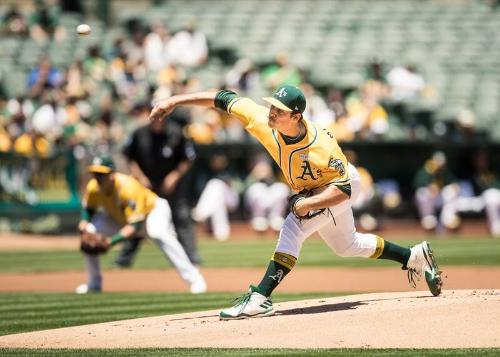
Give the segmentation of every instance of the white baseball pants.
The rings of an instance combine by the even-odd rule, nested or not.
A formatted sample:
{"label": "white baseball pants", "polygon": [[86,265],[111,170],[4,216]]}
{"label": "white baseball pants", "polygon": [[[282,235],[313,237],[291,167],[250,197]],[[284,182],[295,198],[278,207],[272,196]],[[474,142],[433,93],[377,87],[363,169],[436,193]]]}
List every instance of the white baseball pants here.
{"label": "white baseball pants", "polygon": [[485,210],[488,226],[490,233],[493,237],[500,237],[500,189],[494,188],[488,188],[481,195],[477,196],[463,197],[459,197],[447,203],[443,207],[441,216],[449,220],[454,218],[461,212],[478,212]]}
{"label": "white baseball pants", "polygon": [[[150,212],[146,219],[145,225],[146,233],[159,247],[163,252],[165,256],[173,265],[183,280],[190,284],[192,284],[203,278],[200,272],[190,261],[187,255],[177,239],[171,217],[171,211],[168,203],[165,199],[157,198],[154,209]],[[90,289],[101,289],[102,281],[102,276],[100,266],[100,256],[96,255],[84,254],[88,276],[88,280],[87,284]],[[97,232],[107,236],[110,236],[118,232],[122,227],[107,214],[96,214],[92,219],[91,223],[93,223]]]}
{"label": "white baseball pants", "polygon": [[351,195],[350,199],[343,202],[326,210],[321,214],[311,219],[299,221],[292,213],[288,215],[281,230],[278,242],[275,251],[288,254],[298,258],[303,244],[306,239],[314,233],[318,232],[320,236],[333,251],[338,255],[344,257],[371,257],[375,252],[377,244],[377,236],[373,234],[364,234],[356,231],[352,209],[352,203],[356,200],[361,188],[360,177],[356,169],[353,165],[349,164],[348,168],[351,181]]}
{"label": "white baseball pants", "polygon": [[214,237],[218,240],[227,240],[230,235],[230,231],[229,212],[234,210],[239,205],[239,194],[228,184],[222,180],[217,178],[213,178],[208,181],[200,197],[196,206],[193,210],[193,217],[195,221],[202,222],[209,219],[212,226]]}
{"label": "white baseball pants", "polygon": [[486,215],[488,220],[488,224],[491,234],[495,237],[500,237],[500,189],[491,188],[484,191],[482,195],[485,203]]}
{"label": "white baseball pants", "polygon": [[284,215],[288,202],[288,198],[290,191],[289,186],[282,182],[275,182],[270,185],[260,182],[256,182],[249,186],[245,193],[245,201],[249,209],[254,229],[259,230],[258,226],[259,222],[264,222],[264,227],[260,230],[265,230],[269,224],[272,229],[280,230],[284,220]]}
{"label": "white baseball pants", "polygon": [[[460,187],[456,184],[450,184],[445,186],[444,186],[438,194],[434,194],[432,190],[427,187],[421,187],[416,190],[415,195],[416,203],[420,218],[429,217],[435,217],[437,222],[436,211],[458,198],[460,194]],[[445,223],[446,219],[447,210],[441,210],[440,222]]]}

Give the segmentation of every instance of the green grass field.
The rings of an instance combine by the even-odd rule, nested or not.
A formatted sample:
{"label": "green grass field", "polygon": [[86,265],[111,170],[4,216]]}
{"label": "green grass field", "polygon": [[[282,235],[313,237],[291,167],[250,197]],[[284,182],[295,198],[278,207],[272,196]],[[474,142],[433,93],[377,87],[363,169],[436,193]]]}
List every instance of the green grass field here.
{"label": "green grass field", "polygon": [[[230,294],[212,293],[200,296],[182,293],[113,293],[78,296],[66,293],[1,293],[0,298],[0,313],[3,318],[0,322],[0,335],[93,323],[151,316],[215,309],[227,304],[234,296]],[[423,350],[407,349],[319,349],[315,350],[297,349],[181,349],[59,349],[0,349],[0,356],[79,356],[83,357],[106,356],[181,356],[325,356],[385,356],[389,357],[412,356],[499,356],[500,349],[427,349]],[[331,293],[284,294],[277,293],[274,298],[276,302],[336,296]]]}
{"label": "green grass field", "polygon": [[[235,295],[224,293],[211,293],[200,296],[182,293],[113,293],[79,296],[69,293],[0,293],[0,335],[28,331],[134,318],[214,309],[218,309],[231,303]],[[36,356],[106,356],[110,355],[131,356],[158,356],[162,355],[197,356],[224,356],[228,355],[247,356],[306,355],[311,356],[454,356],[466,355],[495,356],[500,354],[500,349],[422,350],[377,350],[355,349],[332,350],[220,349],[178,349],[62,350],[36,350]],[[407,247],[423,239],[430,240],[441,265],[458,266],[500,266],[500,241],[487,238],[464,238],[437,240],[426,237],[416,237],[412,241],[391,239]],[[275,240],[254,240],[219,242],[206,240],[200,241],[200,249],[204,262],[204,267],[262,267],[266,265],[275,246]],[[83,270],[83,259],[78,251],[48,251],[40,252],[4,251],[0,254],[0,273]],[[333,266],[344,267],[391,266],[392,262],[363,259],[349,259],[337,257],[321,240],[314,238],[305,243],[299,263],[303,266]],[[170,267],[159,250],[149,242],[143,246],[133,269],[162,269]],[[278,294],[274,298],[275,302],[335,296],[331,293]],[[33,350],[19,349],[0,349],[0,356],[19,356],[32,355]],[[110,267],[117,253],[116,249],[103,257],[103,267]]]}
{"label": "green grass field", "polygon": [[[276,244],[275,240],[253,240],[220,242],[204,240],[199,243],[205,267],[262,267],[267,264]],[[477,239],[464,239],[430,240],[440,265],[458,266],[463,265],[493,266],[500,265],[500,240],[493,240],[489,238],[479,238]],[[36,252],[14,251],[2,251],[0,255],[0,272],[27,272],[84,270],[83,260],[79,251],[52,251]],[[313,238],[305,242],[298,264],[302,266],[359,267],[393,266],[393,262],[385,261],[374,261],[369,259],[349,258],[342,258],[335,255],[321,239]],[[159,249],[151,241],[143,245],[133,269],[163,269],[169,266]],[[115,249],[103,257],[103,268],[110,267],[117,253]],[[409,246],[418,242],[422,239],[415,238],[415,240],[392,240],[402,245]]]}
{"label": "green grass field", "polygon": [[[195,295],[188,293],[115,293],[80,295],[76,295],[72,293],[0,293],[0,335],[46,329],[136,318],[217,309],[230,305],[238,294],[230,293],[209,293],[201,295]],[[320,297],[329,297],[341,295],[329,293],[277,293],[272,300],[276,302],[289,301]]]}

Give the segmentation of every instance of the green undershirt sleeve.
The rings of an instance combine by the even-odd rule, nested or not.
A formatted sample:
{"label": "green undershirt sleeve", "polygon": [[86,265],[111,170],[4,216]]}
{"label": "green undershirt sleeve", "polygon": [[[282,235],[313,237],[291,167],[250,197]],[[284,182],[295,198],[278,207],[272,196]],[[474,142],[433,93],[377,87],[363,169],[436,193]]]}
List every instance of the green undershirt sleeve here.
{"label": "green undershirt sleeve", "polygon": [[351,185],[349,184],[345,185],[336,185],[337,188],[349,196],[350,199],[351,195]]}
{"label": "green undershirt sleeve", "polygon": [[221,109],[225,111],[227,111],[228,106],[232,100],[238,97],[238,96],[235,92],[227,90],[222,90],[218,92],[217,91],[214,102],[215,107]]}
{"label": "green undershirt sleeve", "polygon": [[136,231],[140,229],[144,221],[137,221],[139,222],[135,222],[131,224],[136,230]]}
{"label": "green undershirt sleeve", "polygon": [[81,212],[81,220],[88,221],[91,219],[95,212],[95,210],[90,208],[82,207]]}
{"label": "green undershirt sleeve", "polygon": [[126,239],[125,238],[121,233],[115,233],[111,238],[111,244],[112,246]]}
{"label": "green undershirt sleeve", "polygon": [[[111,245],[114,245],[126,239],[120,232],[119,232],[111,236]],[[131,224],[136,230],[136,231],[140,229],[144,221],[139,221],[137,222],[131,223]]]}

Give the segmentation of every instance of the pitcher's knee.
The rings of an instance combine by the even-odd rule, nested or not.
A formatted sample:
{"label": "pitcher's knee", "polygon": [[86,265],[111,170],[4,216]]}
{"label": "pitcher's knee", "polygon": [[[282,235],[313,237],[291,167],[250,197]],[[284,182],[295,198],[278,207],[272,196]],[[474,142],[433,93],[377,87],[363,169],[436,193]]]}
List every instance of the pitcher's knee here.
{"label": "pitcher's knee", "polygon": [[341,257],[349,257],[353,256],[353,252],[355,251],[356,244],[354,238],[349,244],[341,245],[336,245],[333,250],[334,250],[335,254]]}
{"label": "pitcher's knee", "polygon": [[366,234],[355,232],[350,243],[350,244],[335,247],[335,252],[338,256],[343,257],[370,257],[373,253],[376,247],[377,241],[376,236],[372,234]]}
{"label": "pitcher's knee", "polygon": [[347,247],[337,248],[335,250],[336,255],[340,256],[341,257],[350,257],[352,256],[351,249],[350,251],[351,246],[345,246]]}

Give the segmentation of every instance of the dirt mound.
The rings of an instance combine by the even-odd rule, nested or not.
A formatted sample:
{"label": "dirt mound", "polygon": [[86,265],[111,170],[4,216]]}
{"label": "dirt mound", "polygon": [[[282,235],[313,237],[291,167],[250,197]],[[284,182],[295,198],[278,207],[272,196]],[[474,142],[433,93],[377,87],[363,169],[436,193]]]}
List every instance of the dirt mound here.
{"label": "dirt mound", "polygon": [[381,293],[348,296],[324,299],[316,299],[275,304],[276,315],[271,317],[219,322],[218,311],[209,311],[120,321],[4,336],[0,338],[0,347],[57,348],[125,348],[168,347],[273,348],[463,348],[500,347],[500,290],[450,290],[435,298],[425,292]]}

